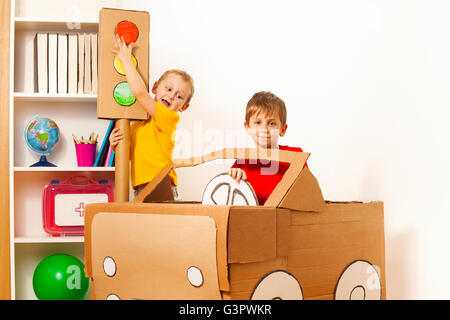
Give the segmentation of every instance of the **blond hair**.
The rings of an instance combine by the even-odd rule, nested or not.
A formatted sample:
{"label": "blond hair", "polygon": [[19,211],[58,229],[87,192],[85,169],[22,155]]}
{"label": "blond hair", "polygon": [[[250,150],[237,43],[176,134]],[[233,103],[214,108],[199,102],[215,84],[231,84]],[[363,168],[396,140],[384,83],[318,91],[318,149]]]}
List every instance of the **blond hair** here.
{"label": "blond hair", "polygon": [[192,78],[187,72],[181,70],[175,69],[171,69],[173,70],[168,70],[164,72],[158,80],[158,83],[165,79],[167,76],[173,74],[181,76],[185,82],[189,84],[191,90],[187,98],[186,103],[189,103],[194,93],[194,82]]}
{"label": "blond hair", "polygon": [[250,119],[255,113],[257,114],[262,113],[268,115],[278,114],[282,126],[286,125],[287,117],[287,112],[285,104],[283,100],[271,92],[266,91],[262,91],[254,94],[252,98],[247,103],[245,119],[248,124]]}

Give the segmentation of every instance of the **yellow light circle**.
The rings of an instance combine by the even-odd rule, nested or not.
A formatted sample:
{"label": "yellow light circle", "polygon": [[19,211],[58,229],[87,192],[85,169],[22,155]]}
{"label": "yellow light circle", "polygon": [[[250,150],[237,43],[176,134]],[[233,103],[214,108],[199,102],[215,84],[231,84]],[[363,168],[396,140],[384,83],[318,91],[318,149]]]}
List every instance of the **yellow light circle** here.
{"label": "yellow light circle", "polygon": [[[117,72],[122,75],[126,75],[123,66],[122,62],[116,57],[114,59],[114,67]],[[137,61],[133,54],[131,56],[132,60],[135,67],[137,66]]]}

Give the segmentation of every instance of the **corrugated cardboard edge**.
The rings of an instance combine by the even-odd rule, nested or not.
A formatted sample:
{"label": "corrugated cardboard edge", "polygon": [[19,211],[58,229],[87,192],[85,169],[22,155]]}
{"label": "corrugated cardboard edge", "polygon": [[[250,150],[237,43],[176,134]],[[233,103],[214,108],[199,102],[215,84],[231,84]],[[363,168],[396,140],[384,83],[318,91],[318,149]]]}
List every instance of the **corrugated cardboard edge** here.
{"label": "corrugated cardboard edge", "polygon": [[122,203],[102,203],[86,205],[85,212],[85,225],[84,230],[85,234],[84,238],[85,268],[85,272],[86,276],[92,278],[91,234],[91,227],[93,219],[95,215],[102,212],[115,213],[122,213],[124,212],[146,214],[174,214],[208,216],[215,220],[217,231],[217,260],[220,290],[225,291],[230,291],[230,286],[228,276],[227,249],[227,243],[228,225],[230,206],[205,206],[193,204],[171,204],[149,203],[132,203],[124,202]]}

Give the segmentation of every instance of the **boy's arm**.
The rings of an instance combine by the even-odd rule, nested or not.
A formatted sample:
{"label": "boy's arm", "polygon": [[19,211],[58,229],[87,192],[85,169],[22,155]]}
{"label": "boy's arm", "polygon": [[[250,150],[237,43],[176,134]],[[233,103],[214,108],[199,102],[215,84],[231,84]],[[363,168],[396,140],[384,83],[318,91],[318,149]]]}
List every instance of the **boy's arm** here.
{"label": "boy's arm", "polygon": [[138,100],[150,116],[155,117],[156,107],[154,99],[151,97],[143,80],[134,65],[131,57],[132,49],[135,45],[133,43],[128,46],[125,44],[124,40],[116,36],[114,47],[110,49],[116,57],[121,61],[131,90],[136,99]]}

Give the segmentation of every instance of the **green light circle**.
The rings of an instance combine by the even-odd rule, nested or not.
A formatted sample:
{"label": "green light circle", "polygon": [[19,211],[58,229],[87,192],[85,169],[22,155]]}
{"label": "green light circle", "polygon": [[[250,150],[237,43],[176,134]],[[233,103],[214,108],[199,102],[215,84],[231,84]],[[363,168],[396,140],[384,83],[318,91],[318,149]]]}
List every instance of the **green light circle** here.
{"label": "green light circle", "polygon": [[133,104],[136,100],[136,99],[132,93],[132,92],[128,83],[129,82],[120,82],[114,89],[114,98],[117,103],[123,106],[129,106]]}

